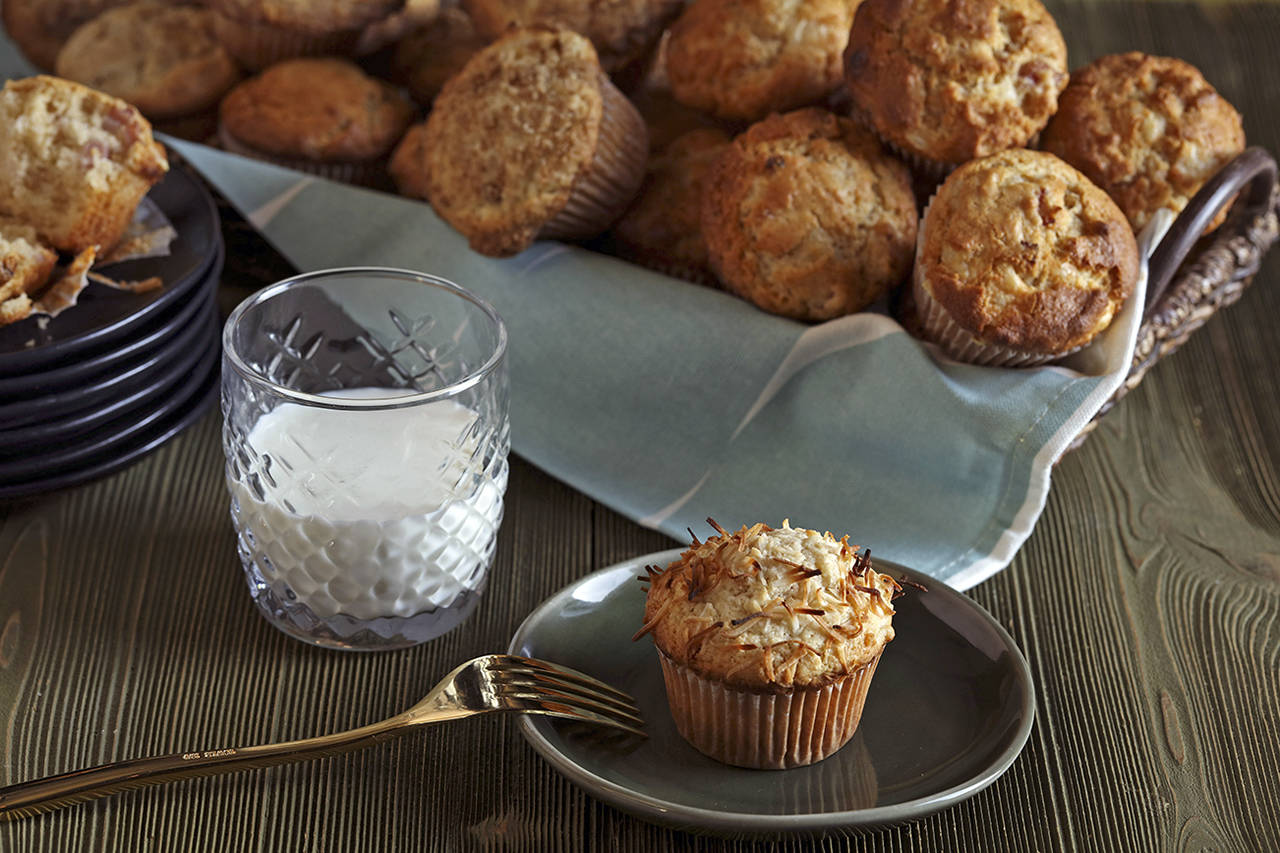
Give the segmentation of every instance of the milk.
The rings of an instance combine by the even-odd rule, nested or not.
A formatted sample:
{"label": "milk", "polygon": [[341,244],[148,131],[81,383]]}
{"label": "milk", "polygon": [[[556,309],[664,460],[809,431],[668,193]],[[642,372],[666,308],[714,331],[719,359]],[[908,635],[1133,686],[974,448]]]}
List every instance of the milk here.
{"label": "milk", "polygon": [[[284,403],[259,418],[246,440],[261,462],[255,468],[262,492],[233,477],[230,484],[243,543],[258,554],[257,568],[281,600],[299,600],[322,620],[340,613],[363,620],[385,617],[405,617],[445,607],[482,589],[501,520],[507,470],[504,462],[488,473],[468,468],[478,439],[473,435],[477,414],[451,399],[402,408],[338,410]],[[363,388],[334,392],[329,396],[353,398],[396,397],[405,391]]]}

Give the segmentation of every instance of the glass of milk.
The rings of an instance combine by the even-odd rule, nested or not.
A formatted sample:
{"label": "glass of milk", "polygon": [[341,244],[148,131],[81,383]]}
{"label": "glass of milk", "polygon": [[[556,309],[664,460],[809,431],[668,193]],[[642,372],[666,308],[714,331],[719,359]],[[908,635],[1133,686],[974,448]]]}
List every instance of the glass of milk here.
{"label": "glass of milk", "polygon": [[286,633],[312,644],[343,649],[374,650],[406,647],[439,636],[460,624],[473,610],[486,584],[502,514],[508,471],[509,431],[505,325],[488,304],[453,283],[422,273],[386,268],[347,268],[303,274],[260,291],[234,309],[223,330],[222,408],[226,475],[240,555],[252,597],[266,618]]}

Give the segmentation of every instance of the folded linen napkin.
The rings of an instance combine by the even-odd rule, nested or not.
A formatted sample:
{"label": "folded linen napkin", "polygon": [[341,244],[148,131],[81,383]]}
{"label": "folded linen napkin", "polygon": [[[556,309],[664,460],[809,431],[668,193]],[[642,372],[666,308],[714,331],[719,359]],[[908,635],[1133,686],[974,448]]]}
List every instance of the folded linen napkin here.
{"label": "folded linen napkin", "polygon": [[709,516],[727,528],[759,520],[826,529],[963,589],[1006,566],[1043,510],[1053,464],[1121,382],[1131,361],[1145,290],[1145,267],[1135,295],[1107,332],[1065,365],[1021,370],[977,367],[953,362],[914,339],[884,313],[863,313],[812,326],[766,314],[722,292],[692,285],[577,247],[545,242],[512,259],[479,256],[424,203],[317,179],[189,143],[169,140],[301,271],[363,264],[429,271],[459,283],[492,303],[509,326],[513,448],[526,459],[631,518],[685,541],[689,527],[702,536]]}

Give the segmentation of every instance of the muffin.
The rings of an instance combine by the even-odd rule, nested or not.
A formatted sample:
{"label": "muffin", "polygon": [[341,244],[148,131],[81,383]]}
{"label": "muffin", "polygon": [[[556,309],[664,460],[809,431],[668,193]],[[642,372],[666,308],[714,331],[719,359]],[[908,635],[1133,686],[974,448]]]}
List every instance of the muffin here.
{"label": "muffin", "polygon": [[937,343],[953,358],[979,364],[1014,366],[1040,364],[1081,348],[1107,327],[1133,289],[1140,268],[1136,240],[1122,212],[1106,194],[1077,170],[1046,151],[1008,150],[961,166],[946,179],[930,202],[921,225],[912,294],[924,336]]}
{"label": "muffin", "polygon": [[257,71],[282,60],[303,56],[333,55],[337,56],[354,55],[366,28],[390,16],[405,4],[405,0],[206,0],[205,4],[215,12],[215,29],[219,39],[235,58],[248,69]]}
{"label": "muffin", "polygon": [[866,0],[857,9],[845,54],[845,77],[857,115],[918,167],[938,177],[961,162],[1029,144],[1054,114],[1059,94],[1068,82],[1066,45],[1054,21],[1039,0],[974,0],[962,4],[939,0]]}
{"label": "muffin", "polygon": [[468,239],[474,251],[493,256],[511,256],[530,246],[535,239],[567,239],[592,237],[606,230],[632,200],[643,177],[648,138],[640,115],[602,72],[590,40],[569,30],[533,28],[512,31],[480,52],[444,86],[423,129],[409,133],[393,155],[391,173],[402,193],[428,199],[437,213]]}
{"label": "muffin", "polygon": [[703,200],[701,223],[712,267],[726,289],[769,312],[807,321],[825,320],[864,309],[906,278],[911,264],[917,225],[917,210],[908,167],[883,151],[876,139],[854,123],[815,107],[766,118],[737,138],[711,167]]}
{"label": "muffin", "polygon": [[396,78],[402,82],[418,103],[428,105],[432,103],[447,80],[458,72],[488,41],[476,32],[469,16],[460,9],[448,7],[433,22],[415,30],[397,43],[392,62]]}
{"label": "muffin", "polygon": [[376,52],[403,39],[413,32],[432,23],[445,11],[442,5],[442,0],[406,0],[401,8],[386,17],[366,25],[360,34],[352,52],[357,56],[365,56]]}
{"label": "muffin", "polygon": [[672,26],[666,50],[666,71],[676,100],[727,120],[754,121],[773,113],[818,103],[841,84],[841,57],[848,41],[855,3],[845,0],[814,0],[804,3],[768,0],[695,0]]}
{"label": "muffin", "polygon": [[130,102],[151,120],[189,116],[210,110],[241,76],[236,63],[213,35],[213,15],[206,9],[189,6],[173,6],[159,0],[144,0],[109,10],[80,27],[69,38],[57,58],[57,74]]}
{"label": "muffin", "polygon": [[512,27],[551,26],[572,30],[590,39],[596,50],[600,64],[607,73],[617,72],[646,56],[656,43],[666,25],[683,7],[685,0],[611,0],[605,3],[594,0],[463,0],[462,5],[473,19],[476,30],[485,39],[496,39]]}
{"label": "muffin", "polygon": [[41,70],[54,71],[59,51],[66,40],[75,30],[104,11],[127,2],[129,0],[3,0],[0,4],[0,12],[6,32],[26,58]]}
{"label": "muffin", "polygon": [[281,62],[236,86],[223,100],[220,107],[219,142],[228,151],[336,180],[375,186],[385,182],[386,159],[413,119],[414,110],[407,98],[389,84],[370,77],[350,61],[334,58],[300,58]]}
{"label": "muffin", "polygon": [[885,645],[894,638],[892,598],[899,584],[872,568],[870,554],[830,535],[784,525],[777,530],[760,523],[730,534],[717,526],[718,535],[694,544],[664,570],[649,568],[644,623],[635,639],[651,632],[662,667],[672,716],[681,735],[702,753],[727,764],[764,769],[780,769],[811,764],[830,756],[852,738],[859,721],[869,685]]}
{"label": "muffin", "polygon": [[31,311],[30,295],[35,293],[47,283],[57,261],[56,253],[41,243],[34,228],[11,218],[0,216],[0,326],[25,318]]}
{"label": "muffin", "polygon": [[695,283],[715,284],[715,277],[710,269],[706,244],[701,231],[701,203],[708,170],[731,141],[729,136],[721,130],[706,128],[691,131],[677,138],[660,154],[651,157],[639,196],[613,228],[614,243],[621,255],[640,264]]}
{"label": "muffin", "polygon": [[150,125],[135,108],[122,101],[73,82],[54,77],[40,76],[6,82],[0,97],[0,212],[33,226],[41,239],[60,250],[77,252],[94,247],[106,249],[116,244],[131,220],[138,203],[169,168],[163,147],[153,140]]}
{"label": "muffin", "polygon": [[[1079,169],[1114,199],[1136,231],[1141,231],[1160,207],[1179,213],[1199,188],[1246,146],[1240,114],[1205,79],[1197,69],[1182,60],[1133,52],[1106,56],[1074,72],[1060,100],[1058,113],[1045,129],[1040,145]],[[1216,227],[1225,216],[1225,211],[1211,227]]]}

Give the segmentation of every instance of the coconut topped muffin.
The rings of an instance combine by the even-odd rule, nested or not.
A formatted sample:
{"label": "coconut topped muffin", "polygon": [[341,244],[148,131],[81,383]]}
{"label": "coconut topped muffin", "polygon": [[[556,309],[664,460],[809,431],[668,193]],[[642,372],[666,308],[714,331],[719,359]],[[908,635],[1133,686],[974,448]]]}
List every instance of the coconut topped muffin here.
{"label": "coconut topped muffin", "polygon": [[1054,21],[1039,0],[973,0],[957,3],[946,0],[866,0],[857,9],[845,54],[845,76],[855,106],[881,137],[927,166],[939,170],[1004,149],[1026,145],[1054,114],[1059,93],[1068,84],[1066,45]]}
{"label": "coconut topped muffin", "polygon": [[894,635],[892,599],[899,586],[890,576],[873,570],[869,554],[841,539],[804,529],[792,529],[786,521],[780,529],[759,524],[697,542],[665,570],[650,569],[650,587],[640,636],[649,631],[662,654],[702,675],[739,688],[763,692],[818,687],[853,673],[876,659]]}
{"label": "coconut topped muffin", "polygon": [[607,229],[631,200],[643,179],[648,136],[641,116],[602,72],[590,40],[570,30],[537,27],[511,31],[475,55],[441,90],[422,133],[410,133],[392,158],[391,173],[402,190],[423,191],[437,213],[468,238],[474,251],[502,257],[521,252],[536,239],[588,237]]}
{"label": "coconut topped muffin", "polygon": [[1178,214],[1203,183],[1244,149],[1245,137],[1240,115],[1193,66],[1178,59],[1133,52],[1104,56],[1074,73],[1060,100],[1059,111],[1043,132],[1042,145],[1086,174],[1114,198],[1137,232],[1144,228],[1156,210],[1164,206]]}
{"label": "coconut topped muffin", "polygon": [[[1134,235],[1115,203],[1083,174],[1050,153],[1011,149],[964,165],[950,175],[933,198],[922,222],[914,292],[918,307],[927,313],[935,308],[952,324],[954,337],[935,323],[933,337],[955,357],[985,363],[1008,363],[1008,352],[1044,361],[1084,345],[1109,324],[1134,287],[1140,265]],[[969,339],[994,351],[966,359],[962,345]]]}

